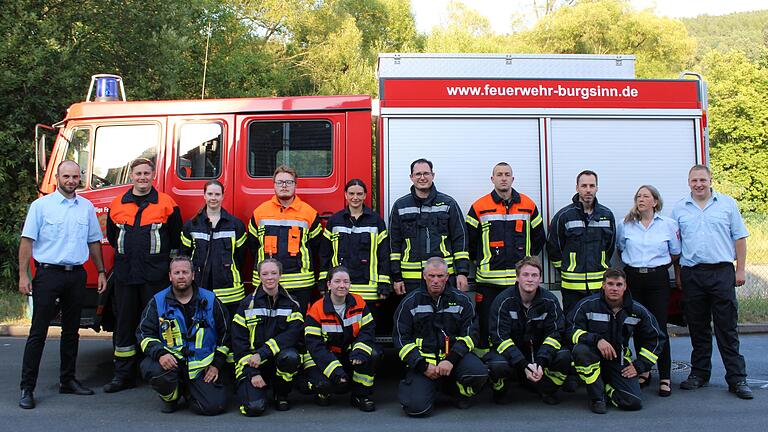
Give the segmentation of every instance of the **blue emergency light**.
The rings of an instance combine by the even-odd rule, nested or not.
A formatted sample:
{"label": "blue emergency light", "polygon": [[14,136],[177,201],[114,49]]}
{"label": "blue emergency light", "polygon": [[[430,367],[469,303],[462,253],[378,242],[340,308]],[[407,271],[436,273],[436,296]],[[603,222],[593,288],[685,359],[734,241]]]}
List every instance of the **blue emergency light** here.
{"label": "blue emergency light", "polygon": [[99,102],[126,100],[122,79],[121,76],[105,74],[92,75],[86,101],[91,101],[91,95],[94,95],[94,101]]}

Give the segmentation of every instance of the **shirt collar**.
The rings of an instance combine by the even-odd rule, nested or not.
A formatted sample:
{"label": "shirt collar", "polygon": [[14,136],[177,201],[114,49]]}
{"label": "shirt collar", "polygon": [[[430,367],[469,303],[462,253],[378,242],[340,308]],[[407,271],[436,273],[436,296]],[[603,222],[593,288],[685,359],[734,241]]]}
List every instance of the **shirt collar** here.
{"label": "shirt collar", "polygon": [[[705,206],[710,204],[711,202],[718,201],[719,199],[720,194],[712,188],[710,188],[711,192],[711,195]],[[696,203],[693,198],[691,193],[690,193],[686,195],[685,200],[686,203],[691,203],[696,205]]]}
{"label": "shirt collar", "polygon": [[53,191],[53,195],[57,196],[57,202],[60,203],[65,203],[63,202],[69,203],[78,204],[78,196],[76,192],[73,198],[66,198],[61,192],[57,186],[54,193]]}
{"label": "shirt collar", "polygon": [[[295,210],[299,210],[300,205],[302,201],[301,200],[298,195],[294,195],[294,198],[290,205],[284,208],[292,208]],[[284,207],[283,206],[279,200],[276,195],[273,195],[272,200],[272,202],[276,205],[280,207]]]}

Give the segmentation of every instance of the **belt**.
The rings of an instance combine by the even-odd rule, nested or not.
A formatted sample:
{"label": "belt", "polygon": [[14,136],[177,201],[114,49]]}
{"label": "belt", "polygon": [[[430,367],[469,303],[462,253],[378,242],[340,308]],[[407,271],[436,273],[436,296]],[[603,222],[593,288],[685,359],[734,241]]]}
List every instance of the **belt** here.
{"label": "belt", "polygon": [[623,271],[632,273],[645,274],[654,273],[660,271],[665,271],[669,268],[670,264],[665,264],[665,265],[654,267],[637,267],[625,266]]}
{"label": "belt", "polygon": [[690,267],[694,269],[705,270],[711,270],[718,269],[729,266],[732,266],[733,264],[729,262],[722,262],[718,263],[705,263],[697,264],[693,266]]}
{"label": "belt", "polygon": [[38,268],[48,269],[52,269],[64,271],[71,271],[80,270],[84,268],[82,264],[78,265],[62,265],[43,263],[35,263]]}

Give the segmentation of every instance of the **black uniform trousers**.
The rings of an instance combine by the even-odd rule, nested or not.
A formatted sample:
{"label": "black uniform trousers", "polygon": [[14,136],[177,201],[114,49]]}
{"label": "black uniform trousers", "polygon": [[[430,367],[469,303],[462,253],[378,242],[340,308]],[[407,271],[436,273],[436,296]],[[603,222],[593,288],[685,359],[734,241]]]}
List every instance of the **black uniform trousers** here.
{"label": "black uniform trousers", "polygon": [[23,357],[21,389],[34,389],[37,381],[40,363],[50,323],[56,313],[56,299],[58,299],[61,310],[61,324],[60,355],[61,359],[60,372],[60,382],[65,383],[75,378],[76,361],[79,339],[79,328],[83,298],[85,294],[86,274],[85,270],[81,267],[68,271],[60,269],[38,267],[36,274],[32,281],[33,314],[30,331],[26,344]]}
{"label": "black uniform trousers", "polygon": [[305,369],[307,378],[311,384],[313,390],[318,394],[328,395],[332,393],[341,394],[351,391],[353,396],[370,396],[373,392],[373,387],[376,369],[381,360],[382,354],[378,348],[373,348],[372,354],[368,356],[361,364],[353,365],[349,359],[348,353],[340,354],[335,354],[338,360],[341,364],[347,376],[347,383],[341,383],[334,382],[325,375],[319,366],[314,365]]}
{"label": "black uniform trousers", "polygon": [[451,394],[468,399],[479,393],[488,378],[488,369],[478,357],[471,352],[462,357],[459,362],[455,364],[450,376],[433,380],[427,377],[422,373],[411,368],[407,369],[405,378],[399,384],[398,397],[403,409],[407,415],[418,417],[428,416],[432,410],[438,386],[444,387]]}
{"label": "black uniform trousers", "polygon": [[714,332],[718,347],[726,372],[726,380],[730,385],[745,380],[747,376],[744,357],[739,353],[739,339],[737,331],[738,313],[738,305],[735,292],[735,270],[732,263],[721,263],[719,264],[702,264],[692,267],[683,267],[681,273],[684,302],[684,312],[690,333],[692,347],[691,360],[692,367],[691,374],[708,380],[711,374],[712,332],[709,324],[714,322]]}
{"label": "black uniform trousers", "polygon": [[475,288],[476,292],[475,298],[479,319],[479,339],[476,347],[482,349],[487,349],[490,347],[489,338],[489,321],[493,302],[497,295],[507,287],[489,284],[480,284],[478,283]]}
{"label": "black uniform trousers", "polygon": [[249,376],[244,376],[237,382],[237,391],[240,401],[240,412],[247,416],[259,415],[266,407],[268,392],[271,387],[275,396],[286,396],[291,392],[293,378],[301,366],[301,356],[295,348],[282,349],[272,361],[265,362],[259,366],[259,371],[267,386],[263,388],[253,387]]}
{"label": "black uniform trousers", "polygon": [[185,361],[178,361],[179,365],[176,369],[164,370],[158,362],[146,356],[141,362],[140,367],[143,377],[160,396],[163,401],[169,402],[176,401],[183,395],[188,402],[190,410],[203,415],[216,415],[221,413],[225,410],[227,403],[227,391],[225,386],[218,381],[210,383],[204,382],[205,369],[194,379],[190,380]]}
{"label": "black uniform trousers", "polygon": [[299,304],[301,313],[306,314],[308,310],[308,306],[312,303],[313,297],[313,288],[310,287],[308,288],[288,289],[287,291]]}
{"label": "black uniform trousers", "polygon": [[[621,357],[613,360],[604,359],[597,348],[579,342],[573,347],[572,355],[573,361],[582,379],[586,384],[588,397],[593,400],[602,399],[623,410],[638,410],[642,408],[641,392],[638,377],[628,378],[623,377],[621,372],[629,364],[621,362]],[[589,368],[589,374],[582,368]],[[599,368],[597,372],[590,368]]]}
{"label": "black uniform trousers", "polygon": [[494,350],[490,350],[484,357],[483,360],[488,367],[494,391],[504,391],[507,385],[506,381],[510,379],[516,379],[525,387],[542,395],[550,395],[555,393],[562,386],[567,375],[571,369],[571,356],[569,350],[559,350],[556,354],[554,359],[550,364],[543,368],[544,372],[544,377],[539,381],[535,383],[528,380],[523,369],[513,367],[505,357]]}
{"label": "black uniform trousers", "polygon": [[[671,373],[671,356],[669,339],[667,333],[668,309],[671,289],[668,270],[664,269],[648,273],[641,273],[625,267],[627,284],[633,299],[647,308],[656,319],[662,332],[667,337],[659,357],[657,365],[660,379],[670,379]],[[635,341],[635,352],[639,352],[640,347]]]}
{"label": "black uniform trousers", "polygon": [[140,316],[151,298],[158,292],[169,285],[168,280],[142,284],[124,284],[116,283],[114,287],[114,300],[116,320],[115,330],[113,334],[114,356],[114,375],[117,379],[130,382],[134,381],[139,358],[138,356],[141,352],[136,339],[136,331],[140,320]]}
{"label": "black uniform trousers", "polygon": [[563,311],[566,317],[568,317],[570,313],[576,305],[580,300],[593,294],[599,290],[579,290],[565,289],[561,288],[560,290],[562,301]]}

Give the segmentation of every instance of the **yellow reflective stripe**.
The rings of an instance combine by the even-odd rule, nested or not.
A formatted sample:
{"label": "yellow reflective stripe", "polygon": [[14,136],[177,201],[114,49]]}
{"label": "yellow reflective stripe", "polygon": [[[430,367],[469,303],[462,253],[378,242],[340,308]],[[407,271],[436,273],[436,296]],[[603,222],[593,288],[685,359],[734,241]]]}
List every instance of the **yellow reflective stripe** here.
{"label": "yellow reflective stripe", "polygon": [[388,232],[385,230],[381,232],[376,236],[376,241],[378,245],[388,237]]}
{"label": "yellow reflective stripe", "polygon": [[324,229],[322,233],[324,237],[328,239],[328,240],[332,240],[331,239],[333,235],[331,231],[326,228],[327,229]]}
{"label": "yellow reflective stripe", "polygon": [[469,259],[469,253],[465,251],[458,251],[460,252],[455,252],[453,255],[455,260],[462,259]]}
{"label": "yellow reflective stripe", "polygon": [[330,378],[330,377],[335,369],[340,368],[342,367],[341,363],[337,360],[332,360],[326,367],[323,372],[325,376]]}
{"label": "yellow reflective stripe", "polygon": [[607,270],[608,266],[606,262],[606,253],[605,251],[601,251],[601,265],[605,268],[606,268]]}
{"label": "yellow reflective stripe", "polygon": [[456,340],[459,341],[464,341],[469,351],[472,351],[474,348],[474,343],[473,339],[469,336],[463,336],[461,337],[457,337]]}
{"label": "yellow reflective stripe", "polygon": [[372,348],[366,344],[361,342],[357,342],[352,346],[352,350],[357,349],[359,349],[365,352],[370,355],[372,354]]}
{"label": "yellow reflective stripe", "polygon": [[273,355],[277,355],[280,351],[280,349],[278,345],[275,340],[272,338],[268,340],[265,343],[272,353]]}
{"label": "yellow reflective stripe", "polygon": [[115,347],[114,352],[114,356],[117,357],[122,358],[126,358],[131,357],[136,355],[136,348],[135,344],[127,347]]}
{"label": "yellow reflective stripe", "polygon": [[150,343],[155,342],[162,343],[159,339],[153,338],[145,338],[141,340],[140,345],[142,351],[146,351],[146,349],[149,344]]}
{"label": "yellow reflective stripe", "polygon": [[192,240],[185,236],[183,232],[182,232],[180,236],[182,244],[187,247],[191,247],[192,245]]}
{"label": "yellow reflective stripe", "polygon": [[310,335],[322,337],[322,332],[320,327],[312,326],[306,326],[305,329],[305,335]]}
{"label": "yellow reflective stripe", "polygon": [[647,359],[653,364],[657,363],[658,357],[658,356],[653,353],[645,348],[641,348],[639,352],[639,354]]}
{"label": "yellow reflective stripe", "polygon": [[203,359],[196,361],[190,361],[188,364],[188,374],[191,380],[192,379],[196,378],[202,370],[206,367],[211,364],[214,357],[214,353],[211,353]]}
{"label": "yellow reflective stripe", "polygon": [[471,216],[470,215],[466,215],[465,218],[465,222],[474,228],[477,228],[479,224],[479,221]]}
{"label": "yellow reflective stripe", "polygon": [[[327,279],[328,271],[321,271],[318,276],[318,280],[323,280]],[[335,268],[335,265],[334,266]]]}
{"label": "yellow reflective stripe", "polygon": [[530,226],[534,228],[541,224],[543,220],[540,213],[530,222]]}
{"label": "yellow reflective stripe", "polygon": [[463,386],[459,381],[455,381],[458,388],[460,394],[465,397],[471,397],[475,395],[475,393],[474,389],[470,386]]}
{"label": "yellow reflective stripe", "polygon": [[450,254],[447,249],[445,243],[446,238],[447,240],[447,235],[441,235],[441,238],[439,247],[441,252],[444,257],[450,255]]}
{"label": "yellow reflective stripe", "polygon": [[398,261],[401,260],[401,254],[399,253],[390,253],[390,260],[394,261]]}
{"label": "yellow reflective stripe", "polygon": [[512,340],[513,339],[508,339],[503,341],[502,341],[497,348],[497,353],[501,354],[509,348],[516,345],[515,344]]}
{"label": "yellow reflective stripe", "polygon": [[323,228],[322,224],[318,224],[316,228],[312,230],[309,234],[309,237],[310,239],[315,237],[321,233],[323,229]]}
{"label": "yellow reflective stripe", "polygon": [[545,368],[544,371],[545,376],[547,376],[555,385],[559,386],[563,384],[566,378],[566,374],[561,373],[557,371],[552,370],[548,368]]}
{"label": "yellow reflective stripe", "polygon": [[177,385],[171,393],[166,395],[160,394],[161,399],[166,402],[172,402],[178,399],[179,397],[179,386]]}
{"label": "yellow reflective stripe", "polygon": [[582,335],[587,334],[587,332],[581,329],[576,329],[573,334],[572,337],[572,342],[573,344],[577,344]]}
{"label": "yellow reflective stripe", "polygon": [[602,286],[602,282],[598,281],[594,282],[587,282],[589,283],[583,281],[579,282],[573,282],[562,280],[561,283],[561,288],[565,289],[586,291],[587,289],[592,290],[599,290]]}
{"label": "yellow reflective stripe", "polygon": [[373,318],[371,314],[369,313],[362,318],[360,326],[362,327],[372,322],[373,320]]}
{"label": "yellow reflective stripe", "polygon": [[366,387],[370,387],[373,386],[374,382],[374,377],[370,375],[366,375],[356,371],[354,371],[353,374],[353,381],[358,383]]}
{"label": "yellow reflective stripe", "polygon": [[241,247],[247,240],[247,234],[245,233],[235,241],[236,248],[237,247]]}
{"label": "yellow reflective stripe", "polygon": [[384,275],[381,274],[377,275],[377,282],[380,283],[384,283],[386,284],[391,283],[391,279],[389,275]]}
{"label": "yellow reflective stripe", "polygon": [[245,298],[245,294],[242,285],[239,281],[239,272],[236,267],[230,266],[233,276],[233,280],[238,286],[226,288],[218,288],[212,289],[218,299],[223,303],[231,303],[238,302]]}
{"label": "yellow reflective stripe", "polygon": [[203,344],[204,332],[204,328],[199,328],[195,335],[195,348],[197,349],[201,349]]}
{"label": "yellow reflective stripe", "polygon": [[216,351],[228,356],[229,357],[231,353],[230,349],[226,346],[218,346],[216,349]]}
{"label": "yellow reflective stripe", "polygon": [[576,261],[576,252],[571,252],[569,256],[570,258],[570,263],[568,269],[567,267],[567,271],[571,271],[575,270],[577,264]]}
{"label": "yellow reflective stripe", "polygon": [[291,373],[282,371],[278,368],[276,368],[276,375],[282,379],[286,382],[290,382],[294,379],[293,378],[296,373]]}
{"label": "yellow reflective stripe", "polygon": [[299,321],[303,322],[304,318],[301,312],[292,312],[288,317],[285,322]]}
{"label": "yellow reflective stripe", "polygon": [[422,271],[402,271],[401,274],[404,279],[420,279],[422,275]]}
{"label": "yellow reflective stripe", "polygon": [[600,374],[600,362],[597,362],[587,366],[575,366],[576,371],[582,379],[586,384],[592,384],[599,378]]}
{"label": "yellow reflective stripe", "polygon": [[560,342],[555,339],[551,337],[547,337],[544,341],[543,344],[548,345],[556,349],[560,349],[562,347],[561,346]]}
{"label": "yellow reflective stripe", "polygon": [[553,259],[552,263],[553,267],[558,268],[560,268],[562,265],[562,261],[554,261]]}
{"label": "yellow reflective stripe", "polygon": [[233,323],[237,324],[243,327],[247,327],[245,318],[241,315],[240,314],[236,314],[233,318]]}
{"label": "yellow reflective stripe", "polygon": [[411,247],[411,242],[409,238],[405,238],[405,248],[403,252],[402,259],[402,260],[407,261],[409,260],[409,256]]}
{"label": "yellow reflective stripe", "polygon": [[407,344],[406,344],[400,349],[399,354],[400,359],[404,361],[406,357],[412,350],[417,348],[417,344],[415,343],[409,343]]}

